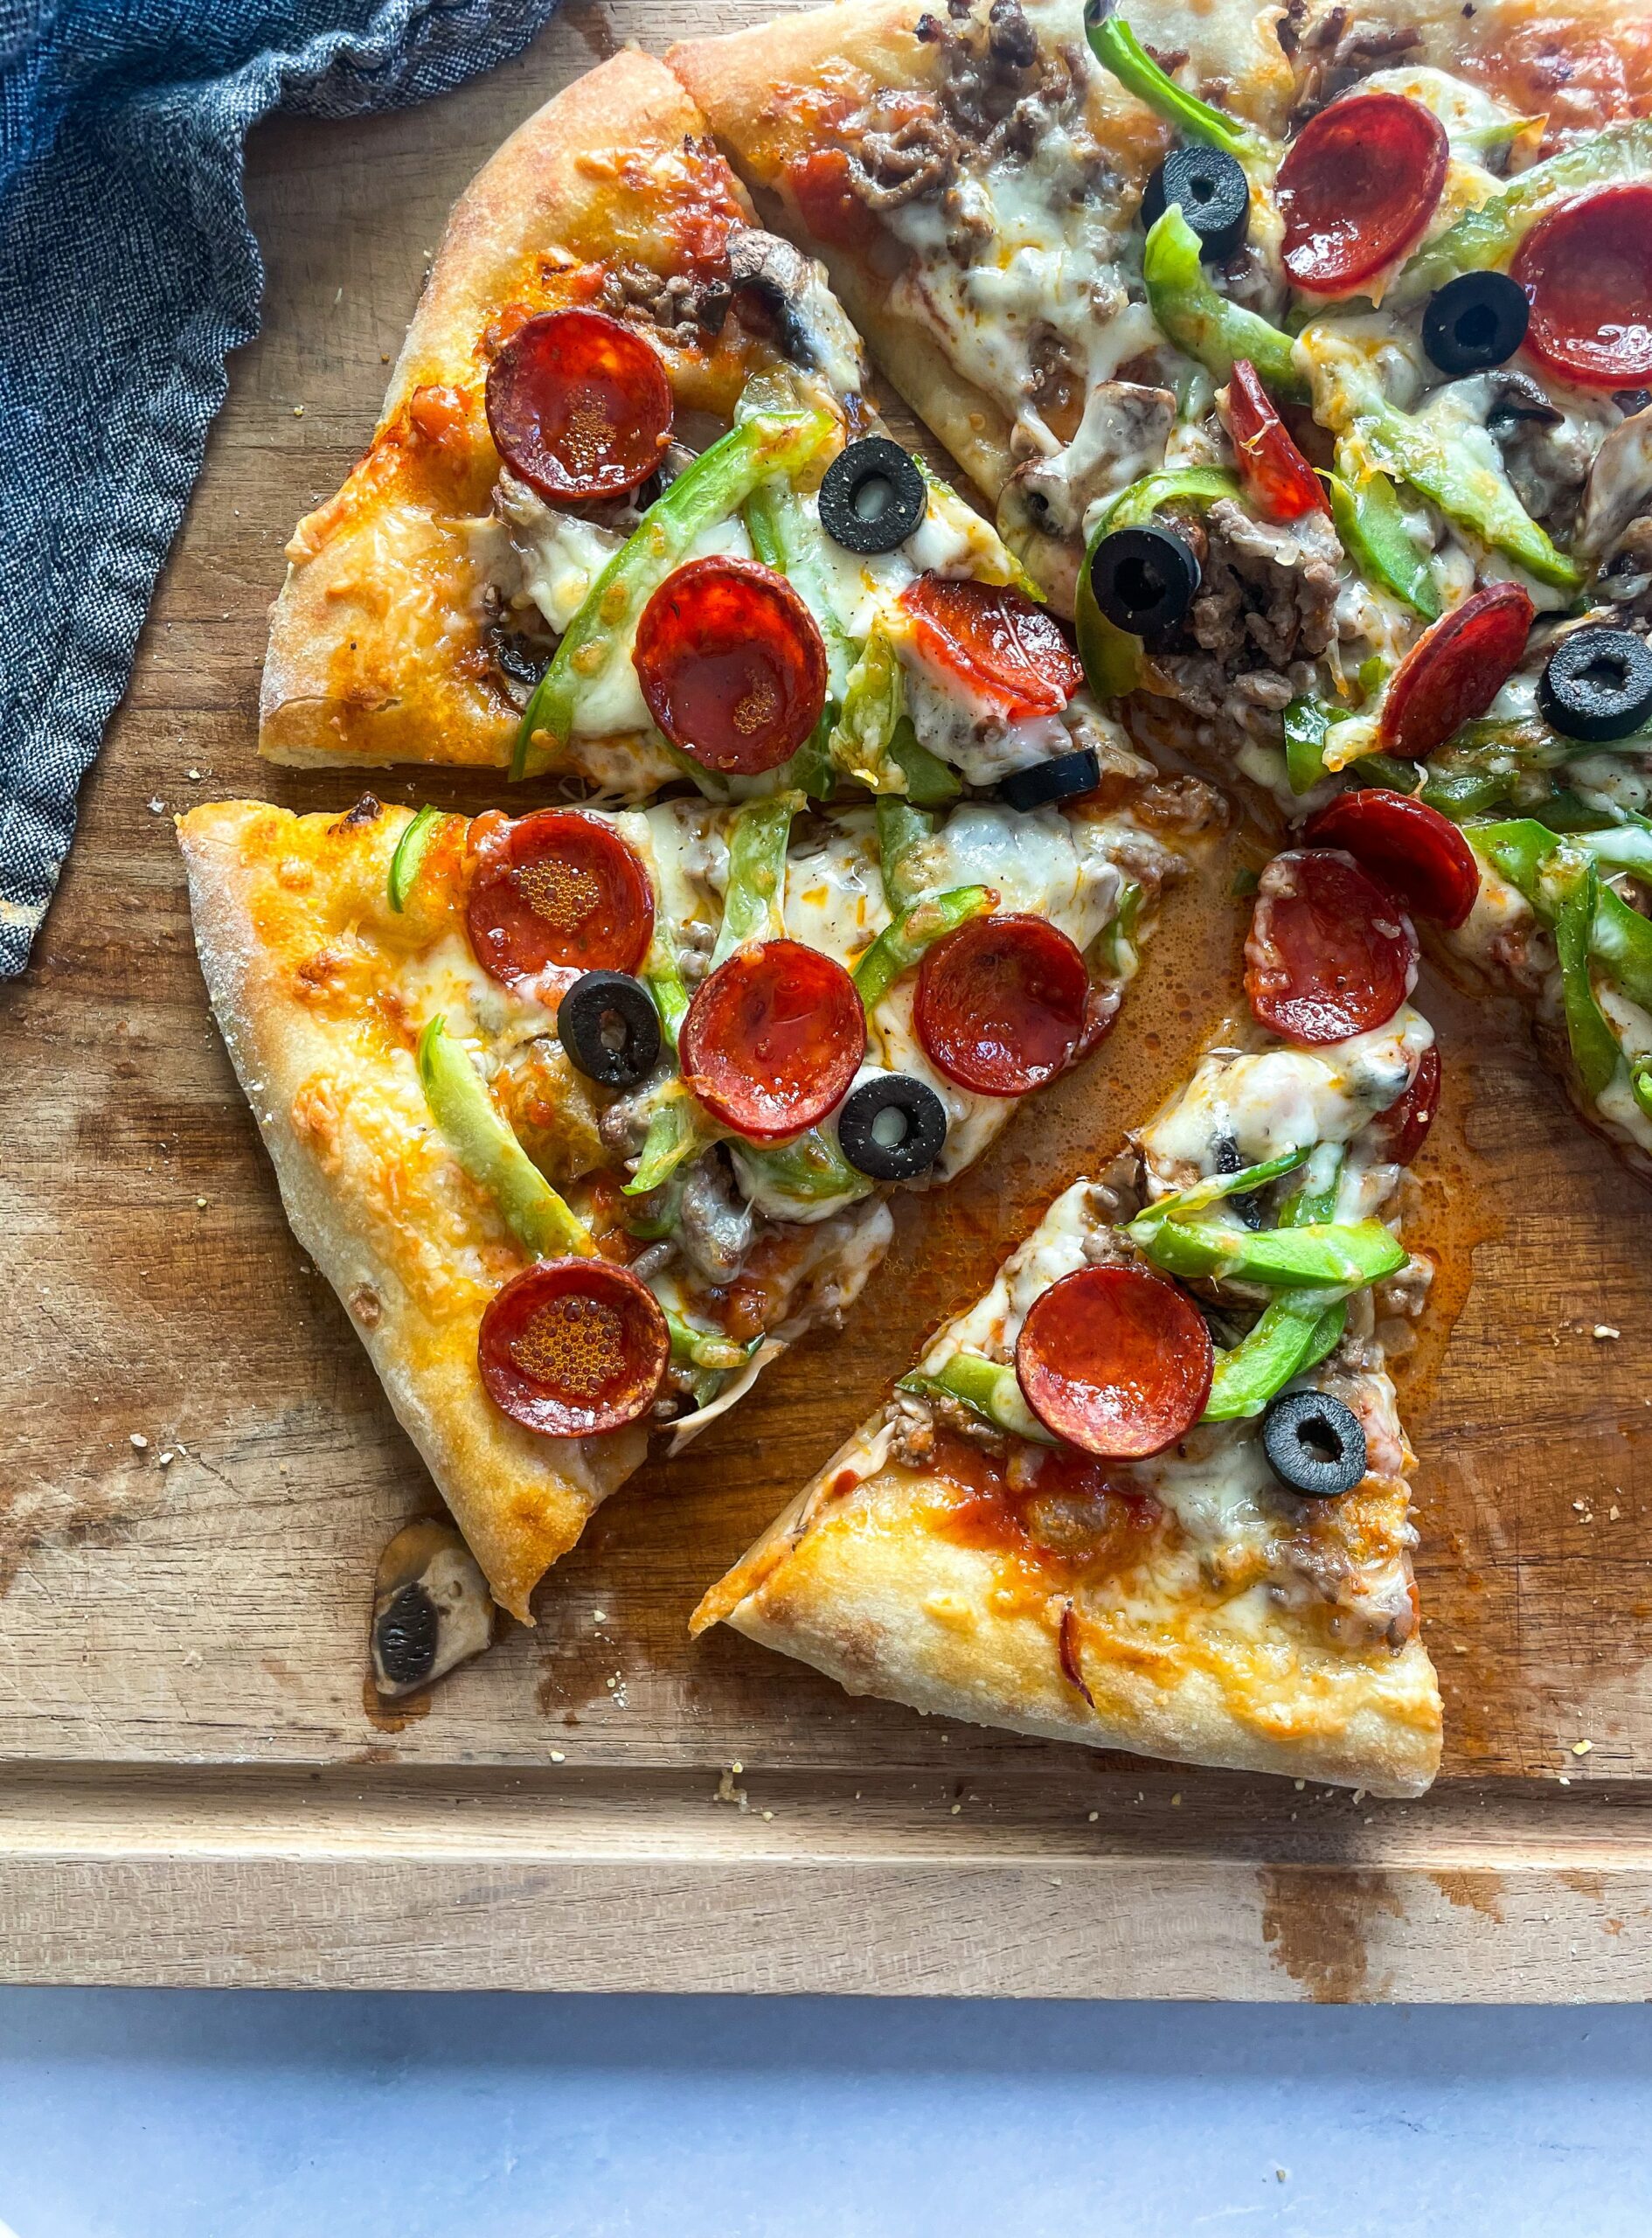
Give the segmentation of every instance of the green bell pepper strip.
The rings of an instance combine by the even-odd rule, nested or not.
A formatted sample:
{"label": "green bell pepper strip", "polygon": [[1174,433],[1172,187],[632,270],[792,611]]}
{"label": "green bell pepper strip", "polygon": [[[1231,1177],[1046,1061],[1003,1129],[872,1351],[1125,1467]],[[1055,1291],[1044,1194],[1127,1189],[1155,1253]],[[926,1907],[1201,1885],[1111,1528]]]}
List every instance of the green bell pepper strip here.
{"label": "green bell pepper strip", "polygon": [[671,1359],[675,1365],[725,1373],[745,1366],[763,1340],[760,1337],[742,1346],[717,1332],[697,1328],[671,1309],[664,1308],[664,1316],[671,1340]]}
{"label": "green bell pepper strip", "polygon": [[1652,120],[1640,119],[1612,122],[1596,135],[1523,171],[1482,204],[1424,245],[1405,267],[1385,300],[1397,308],[1416,305],[1459,274],[1505,266],[1531,227],[1555,205],[1587,186],[1652,176]]}
{"label": "green bell pepper strip", "polygon": [[1621,1059],[1618,1042],[1595,995],[1589,967],[1599,889],[1598,869],[1592,860],[1580,872],[1572,876],[1555,917],[1554,935],[1562,977],[1562,1004],[1568,1040],[1579,1076],[1592,1099],[1598,1100],[1616,1078]]}
{"label": "green bell pepper strip", "polygon": [[1141,677],[1142,643],[1138,638],[1119,629],[1102,615],[1095,601],[1088,568],[1095,542],[1093,539],[1081,567],[1075,602],[1075,633],[1079,652],[1089,691],[1100,700],[1124,697],[1135,689]]}
{"label": "green bell pepper strip", "polygon": [[[1540,580],[1569,592],[1579,589],[1583,577],[1526,511],[1503,472],[1448,444],[1420,419],[1388,403],[1370,361],[1350,345],[1322,349],[1315,356],[1315,417],[1343,441],[1355,442],[1376,468],[1407,483],[1482,542],[1503,553]],[[1322,342],[1330,337],[1322,322],[1317,330]]]}
{"label": "green bell pepper strip", "polygon": [[627,1196],[643,1195],[664,1185],[687,1160],[702,1153],[718,1136],[682,1079],[677,1076],[663,1086],[650,1115],[644,1141],[633,1177],[621,1186]]}
{"label": "green bell pepper strip", "polygon": [[1133,970],[1137,954],[1135,935],[1145,895],[1143,887],[1135,880],[1127,877],[1121,886],[1118,902],[1112,918],[1098,935],[1093,953],[1101,977],[1118,977]]}
{"label": "green bell pepper strip", "polygon": [[1182,89],[1144,50],[1128,22],[1113,14],[1098,22],[1091,21],[1086,10],[1086,37],[1094,58],[1130,93],[1187,138],[1214,146],[1239,159],[1259,164],[1277,160],[1277,151],[1262,135]]}
{"label": "green bell pepper strip", "polygon": [[962,1402],[993,1427],[1025,1441],[1052,1447],[1061,1442],[1035,1415],[1023,1395],[1013,1367],[963,1350],[953,1355],[934,1377],[917,1371],[898,1380],[897,1389],[927,1398],[943,1394]]}
{"label": "green bell pepper strip", "polygon": [[962,784],[955,772],[919,740],[910,718],[903,712],[896,723],[887,743],[886,756],[903,777],[905,796],[920,806],[934,806],[951,801],[961,794]]}
{"label": "green bell pepper strip", "polygon": [[1248,359],[1272,397],[1306,402],[1310,384],[1296,365],[1292,337],[1261,316],[1218,293],[1201,263],[1199,242],[1179,207],[1172,203],[1149,230],[1143,253],[1143,281],[1153,317],[1169,339],[1224,382],[1230,379],[1235,360]]}
{"label": "green bell pepper strip", "polygon": [[1641,1059],[1635,1061],[1631,1067],[1631,1088],[1636,1104],[1646,1116],[1652,1118],[1652,1060]]}
{"label": "green bell pepper strip", "polygon": [[1330,501],[1334,525],[1349,560],[1366,583],[1392,593],[1427,622],[1439,619],[1444,608],[1433,575],[1407,525],[1392,480],[1374,466],[1360,463],[1355,445],[1346,439],[1337,446],[1338,471],[1323,476]]}
{"label": "green bell pepper strip", "polygon": [[439,825],[446,819],[447,812],[431,805],[422,806],[404,828],[392,858],[387,876],[387,895],[390,909],[399,914],[404,911],[407,897]]}
{"label": "green bell pepper strip", "polygon": [[1344,1154],[1343,1146],[1335,1143],[1317,1144],[1302,1171],[1301,1185],[1278,1212],[1277,1225],[1282,1228],[1321,1225],[1334,1221]]}
{"label": "green bell pepper strip", "polygon": [[1198,1213],[1234,1194],[1250,1194],[1302,1166],[1312,1153],[1308,1145],[1233,1172],[1208,1176],[1182,1191],[1170,1193],[1151,1204],[1130,1224],[1128,1232],[1140,1242],[1140,1232],[1171,1219],[1182,1220]]}
{"label": "green bell pepper strip", "polygon": [[1598,882],[1598,895],[1591,936],[1591,955],[1621,993],[1642,1007],[1652,1011],[1652,922],[1639,914],[1609,886]]}
{"label": "green bell pepper strip", "polygon": [[510,773],[513,782],[528,775],[536,733],[545,733],[558,747],[567,744],[580,692],[627,652],[633,627],[645,603],[704,532],[740,508],[755,487],[776,474],[792,475],[806,464],[829,434],[832,423],[823,413],[758,414],[737,425],[698,457],[649,509],[636,530],[599,573],[565,633],[551,663],[535,687],[520,724]]}
{"label": "green bell pepper strip", "polygon": [[438,1013],[427,1023],[418,1042],[415,1061],[432,1118],[469,1178],[494,1200],[510,1231],[527,1251],[537,1258],[593,1255],[595,1248],[588,1231],[530,1159],[496,1108],[463,1048],[447,1035],[444,1017]]}
{"label": "green bell pepper strip", "polygon": [[881,796],[875,805],[876,831],[881,877],[886,903],[892,914],[899,913],[931,887],[927,856],[936,829],[934,817],[902,796]]}
{"label": "green bell pepper strip", "polygon": [[680,1078],[668,1083],[654,1109],[635,1174],[622,1187],[627,1197],[647,1194],[668,1183],[681,1168],[719,1141],[728,1141],[738,1157],[746,1162],[778,1194],[804,1201],[852,1200],[870,1193],[872,1184],[850,1165],[834,1143],[819,1129],[810,1129],[793,1142],[770,1148],[751,1144],[711,1119]]}
{"label": "green bell pepper strip", "polygon": [[1407,1253],[1387,1229],[1376,1220],[1308,1226],[1285,1230],[1254,1232],[1213,1222],[1196,1223],[1172,1219],[1144,1230],[1140,1219],[1124,1231],[1162,1270],[1185,1279],[1208,1278],[1248,1282],[1272,1287],[1331,1287],[1349,1290],[1369,1286],[1406,1264]]}
{"label": "green bell pepper strip", "polygon": [[1335,725],[1348,719],[1352,711],[1333,706],[1308,694],[1290,700],[1282,715],[1288,781],[1294,793],[1300,796],[1309,791],[1326,776],[1324,753],[1329,733]]}
{"label": "green bell pepper strip", "polygon": [[1209,1400],[1201,1419],[1208,1422],[1259,1416],[1284,1386],[1326,1358],[1342,1338],[1348,1313],[1344,1301],[1320,1289],[1287,1289],[1271,1300],[1258,1322],[1236,1347],[1217,1355]]}
{"label": "green bell pepper strip", "polygon": [[728,838],[728,869],[722,922],[710,962],[713,970],[742,946],[785,937],[784,909],[787,851],[792,821],[803,804],[802,795],[787,791],[743,804],[732,819]]}
{"label": "green bell pepper strip", "polygon": [[1426,792],[1423,770],[1416,764],[1397,760],[1380,752],[1361,757],[1350,765],[1345,774],[1355,784],[1374,786],[1410,795]]}
{"label": "green bell pepper strip", "polygon": [[792,583],[805,601],[818,626],[828,658],[828,699],[814,733],[793,757],[788,772],[792,781],[812,798],[826,798],[836,788],[836,772],[829,743],[855,654],[827,598],[818,553],[819,538],[798,496],[788,481],[776,477],[760,484],[745,503],[743,516],[756,558]]}
{"label": "green bell pepper strip", "polygon": [[773,1147],[758,1148],[733,1136],[732,1144],[736,1158],[747,1164],[778,1195],[809,1202],[843,1199],[849,1202],[870,1194],[874,1184],[850,1164],[832,1137],[819,1129],[812,1129],[791,1142]]}
{"label": "green bell pepper strip", "polygon": [[856,964],[852,977],[869,1016],[899,977],[916,965],[933,945],[965,923],[996,908],[1000,899],[995,889],[975,884],[922,896],[904,908],[874,941]]}
{"label": "green bell pepper strip", "polygon": [[1465,830],[1471,845],[1545,918],[1550,914],[1542,893],[1541,870],[1558,844],[1557,836],[1534,819],[1520,818]]}
{"label": "green bell pepper strip", "polygon": [[674,1051],[689,1000],[670,939],[660,914],[656,913],[654,928],[641,973],[659,1012],[666,1044]]}

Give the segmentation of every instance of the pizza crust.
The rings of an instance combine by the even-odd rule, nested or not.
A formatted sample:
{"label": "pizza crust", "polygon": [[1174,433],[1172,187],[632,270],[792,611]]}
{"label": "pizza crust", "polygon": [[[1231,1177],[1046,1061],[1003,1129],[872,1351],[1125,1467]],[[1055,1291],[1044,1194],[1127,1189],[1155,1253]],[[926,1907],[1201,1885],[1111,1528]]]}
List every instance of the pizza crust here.
{"label": "pizza crust", "polygon": [[918,1710],[1053,1739],[1201,1764],[1311,1778],[1397,1797],[1424,1792],[1439,1769],[1442,1713],[1433,1665],[1418,1636],[1399,1647],[1328,1651],[1283,1610],[1270,1623],[1265,1648],[1270,1669],[1290,1657],[1282,1676],[1259,1676],[1254,1641],[1225,1623],[1219,1608],[1190,1614],[1170,1639],[1156,1626],[1139,1654],[1114,1650],[1098,1624],[1079,1624],[1076,1646],[1094,1709],[1063,1674],[1059,1644],[1062,1596],[1005,1593],[993,1553],[950,1540],[922,1524],[920,1511],[942,1488],[921,1473],[886,1463],[844,1491],[836,1486],[866,1455],[866,1431],[849,1443],[699,1606],[693,1630],[723,1620],[750,1638],[818,1667],[852,1693],[892,1698]]}
{"label": "pizza crust", "polygon": [[[520,1428],[489,1404],[475,1372],[475,1336],[491,1286],[469,1276],[463,1260],[517,1255],[496,1215],[436,1143],[411,1063],[353,1082],[355,1016],[300,992],[319,983],[311,963],[376,881],[380,894],[399,819],[381,811],[366,828],[240,801],[198,807],[178,821],[198,949],[215,1016],[275,1169],[284,1208],[297,1241],[340,1296],[403,1428],[413,1442],[503,1607],[530,1623],[529,1598],[543,1573],[574,1544],[593,1512],[642,1462],[648,1444],[644,1425],[587,1442],[545,1440]],[[392,1163],[385,1144],[405,1148]]]}

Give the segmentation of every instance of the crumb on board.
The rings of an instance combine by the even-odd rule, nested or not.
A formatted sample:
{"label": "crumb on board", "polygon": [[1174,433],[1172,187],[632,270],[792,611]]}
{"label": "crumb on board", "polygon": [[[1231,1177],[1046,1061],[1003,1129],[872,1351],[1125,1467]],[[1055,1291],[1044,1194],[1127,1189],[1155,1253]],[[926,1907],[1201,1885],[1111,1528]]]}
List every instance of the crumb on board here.
{"label": "crumb on board", "polygon": [[1606,1323],[1598,1323],[1593,1325],[1592,1331],[1593,1338],[1597,1341],[1606,1341],[1620,1339],[1621,1332],[1618,1327]]}
{"label": "crumb on board", "polygon": [[553,1749],[550,1753],[550,1761],[553,1763],[561,1763],[566,1762],[566,1752]]}
{"label": "crumb on board", "polygon": [[738,1762],[720,1772],[713,1798],[716,1802],[732,1806],[744,1812],[750,1809],[746,1792],[735,1784],[736,1776],[742,1769]]}
{"label": "crumb on board", "polygon": [[130,1443],[135,1449],[140,1452],[146,1451],[149,1446],[149,1440],[143,1434],[135,1432],[130,1435]]}

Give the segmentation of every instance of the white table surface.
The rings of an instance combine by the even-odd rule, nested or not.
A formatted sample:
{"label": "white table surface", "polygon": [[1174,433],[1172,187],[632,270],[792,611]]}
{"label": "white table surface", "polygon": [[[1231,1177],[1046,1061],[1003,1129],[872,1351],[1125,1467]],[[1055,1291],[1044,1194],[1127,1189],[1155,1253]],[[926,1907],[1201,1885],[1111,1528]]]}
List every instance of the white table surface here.
{"label": "white table surface", "polygon": [[1343,2010],[913,2002],[114,1992],[0,1990],[0,2238],[1156,2238],[1230,2231],[1315,2238],[1647,2238],[1652,2225],[1652,2022],[1644,2008]]}

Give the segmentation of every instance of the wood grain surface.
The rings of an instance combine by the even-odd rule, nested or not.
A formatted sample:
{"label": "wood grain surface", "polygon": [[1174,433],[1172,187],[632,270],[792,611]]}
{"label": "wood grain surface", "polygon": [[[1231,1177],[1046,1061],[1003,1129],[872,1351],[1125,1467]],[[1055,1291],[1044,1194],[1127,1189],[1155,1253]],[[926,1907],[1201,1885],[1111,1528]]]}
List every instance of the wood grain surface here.
{"label": "wood grain surface", "polygon": [[[688,1],[628,3],[571,6],[523,60],[426,109],[346,125],[274,123],[253,136],[248,184],[269,270],[263,338],[233,363],[230,394],[30,972],[0,994],[0,1275],[8,1331],[0,1372],[0,1978],[1027,1991],[1099,1994],[1628,1998],[1652,1995],[1652,1204],[1569,1116],[1510,1008],[1422,984],[1446,1047],[1446,1116],[1422,1159],[1419,1241],[1440,1261],[1432,1322],[1400,1384],[1418,1451],[1419,1583],[1447,1710],[1447,1769],[1432,1797],[1407,1805],[1132,1762],[937,1722],[864,1700],[722,1630],[691,1646],[684,1623],[699,1594],[855,1422],[937,1319],[970,1296],[1048,1198],[1148,1112],[1234,999],[1238,921],[1225,865],[1177,897],[1111,1046],[1022,1120],[944,1206],[903,1206],[897,1246],[845,1334],[809,1340],[680,1462],[649,1467],[609,1505],[538,1596],[538,1625],[392,1716],[364,1689],[364,1635],[375,1554],[394,1526],[434,1501],[337,1302],[288,1237],[269,1170],[205,1008],[170,817],[198,800],[240,793],[338,810],[360,790],[345,775],[271,770],[253,753],[256,680],[286,534],[358,453],[450,200],[510,125],[627,35],[659,48],[711,20]],[[502,792],[378,772],[381,795],[478,808]]]}

